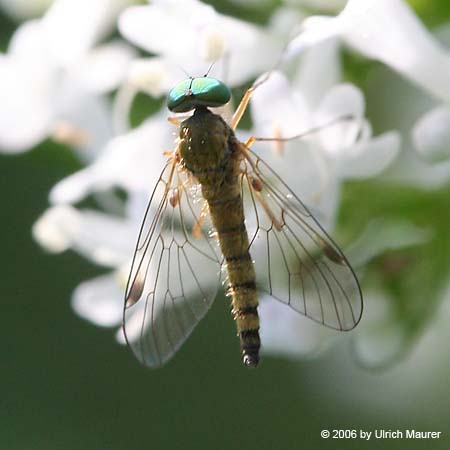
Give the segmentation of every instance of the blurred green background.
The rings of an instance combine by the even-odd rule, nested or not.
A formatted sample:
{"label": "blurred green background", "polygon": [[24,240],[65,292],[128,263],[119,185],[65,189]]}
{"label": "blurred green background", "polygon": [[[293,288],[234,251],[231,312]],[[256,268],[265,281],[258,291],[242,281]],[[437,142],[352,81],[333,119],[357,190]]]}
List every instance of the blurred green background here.
{"label": "blurred green background", "polygon": [[[372,448],[395,449],[450,449],[449,369],[447,357],[439,367],[428,366],[426,357],[416,366],[418,373],[407,372],[404,360],[382,372],[369,372],[357,367],[347,345],[332,348],[317,360],[297,362],[267,357],[257,371],[246,370],[239,361],[237,340],[227,298],[219,295],[211,311],[174,360],[162,370],[150,371],[140,366],[128,350],[114,343],[114,330],[99,329],[73,314],[69,301],[74,288],[80,282],[99,274],[100,270],[72,252],[56,256],[46,254],[31,238],[31,226],[48,205],[47,194],[56,181],[79,168],[76,158],[67,149],[47,141],[29,153],[19,156],[0,156],[1,204],[1,293],[3,325],[1,345],[0,450],[195,449],[353,449]],[[441,431],[445,434],[439,440],[383,440],[321,439],[321,429],[404,430]],[[436,25],[450,17],[448,1],[417,1],[411,2],[427,24]],[[15,25],[4,17],[0,17],[1,48],[5,49]],[[225,2],[210,2],[228,12],[236,12],[237,8]],[[418,380],[401,382],[404,375],[418,376]],[[448,343],[442,342],[442,353],[448,353]],[[256,16],[250,9],[245,14],[246,19]],[[264,11],[257,11],[258,20],[264,20]]]}

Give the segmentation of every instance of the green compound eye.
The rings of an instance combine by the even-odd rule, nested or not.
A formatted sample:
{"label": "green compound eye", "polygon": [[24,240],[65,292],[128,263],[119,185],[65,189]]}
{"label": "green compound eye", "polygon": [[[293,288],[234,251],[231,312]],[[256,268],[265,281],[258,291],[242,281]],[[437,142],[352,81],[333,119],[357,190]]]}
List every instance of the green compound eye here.
{"label": "green compound eye", "polygon": [[217,107],[225,104],[231,99],[231,93],[229,87],[217,79],[206,77],[200,78],[191,78],[185,80],[173,88],[169,93],[167,103],[169,110],[176,112],[187,112],[199,106],[210,107]]}

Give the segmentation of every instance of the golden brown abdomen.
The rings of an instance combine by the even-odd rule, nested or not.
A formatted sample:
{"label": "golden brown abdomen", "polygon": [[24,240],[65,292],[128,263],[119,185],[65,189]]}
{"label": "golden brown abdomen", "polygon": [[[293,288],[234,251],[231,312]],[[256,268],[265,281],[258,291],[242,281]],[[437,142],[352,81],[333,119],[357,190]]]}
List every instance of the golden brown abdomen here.
{"label": "golden brown abdomen", "polygon": [[236,322],[244,364],[249,367],[256,367],[259,361],[260,338],[259,333],[259,319],[257,310],[258,302],[256,287],[254,266],[249,251],[249,242],[244,220],[244,214],[239,184],[235,186],[230,186],[208,201],[212,221],[217,233],[219,243],[226,262],[228,277],[228,291],[232,298],[232,313]]}
{"label": "golden brown abdomen", "polygon": [[258,364],[260,343],[259,332],[259,320],[257,311],[258,301],[255,283],[255,272],[248,248],[249,242],[244,220],[242,200],[240,195],[241,155],[238,142],[232,129],[217,115],[205,108],[197,108],[192,116],[182,123],[180,133],[180,153],[185,168],[190,171],[202,187],[202,194],[208,203],[211,217],[226,264],[228,274],[229,292],[232,298],[232,312],[236,321],[244,362],[247,366],[254,367]]}

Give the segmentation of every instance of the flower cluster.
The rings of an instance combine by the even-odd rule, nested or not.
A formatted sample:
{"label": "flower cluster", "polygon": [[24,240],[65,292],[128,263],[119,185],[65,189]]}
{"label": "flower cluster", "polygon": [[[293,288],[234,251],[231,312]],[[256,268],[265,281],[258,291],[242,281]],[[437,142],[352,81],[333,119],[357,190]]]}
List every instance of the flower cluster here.
{"label": "flower cluster", "polygon": [[[203,75],[213,63],[212,75],[225,81],[232,88],[238,88],[270,71],[270,76],[255,90],[250,106],[251,130],[238,130],[238,136],[287,137],[305,133],[305,138],[283,143],[260,143],[256,150],[302,199],[329,232],[337,230],[354,241],[348,248],[349,257],[363,280],[367,311],[355,342],[358,355],[367,366],[383,364],[400,353],[413,340],[403,320],[395,316],[396,302],[379,281],[381,260],[387,255],[432,243],[434,232],[412,224],[407,218],[367,221],[358,227],[349,222],[357,210],[338,220],[347,205],[370,205],[376,198],[358,198],[358,192],[345,190],[350,179],[357,186],[380,186],[385,184],[427,189],[445,186],[450,178],[450,50],[450,34],[446,28],[435,35],[425,28],[404,0],[378,0],[320,1],[320,10],[335,16],[307,16],[303,8],[319,2],[292,2],[273,11],[264,27],[225,15],[198,0],[155,0],[147,5],[133,5],[132,0],[54,0],[42,17],[22,23],[12,37],[6,53],[0,55],[0,152],[24,152],[48,137],[72,146],[86,167],[57,183],[50,192],[51,207],[33,224],[33,237],[50,252],[58,253],[71,248],[110,272],[85,282],[75,289],[71,304],[79,315],[100,326],[119,326],[122,317],[123,295],[135,241],[147,200],[166,159],[163,153],[173,147],[176,128],[167,121],[168,113],[159,101],[184,74]],[[268,353],[296,356],[314,353],[336,338],[336,333],[323,329],[263,295],[260,308],[263,349]],[[129,123],[133,104],[139,92],[152,97],[160,108],[136,127]],[[355,64],[366,60],[369,80],[348,77],[348,62]],[[76,203],[93,194],[104,207],[102,211],[77,208]],[[126,191],[125,202],[115,196],[114,187]],[[12,13],[17,17],[35,16],[36,10]],[[109,39],[115,26],[121,38]],[[366,105],[374,125],[366,118]],[[120,330],[116,338],[124,342]]]}

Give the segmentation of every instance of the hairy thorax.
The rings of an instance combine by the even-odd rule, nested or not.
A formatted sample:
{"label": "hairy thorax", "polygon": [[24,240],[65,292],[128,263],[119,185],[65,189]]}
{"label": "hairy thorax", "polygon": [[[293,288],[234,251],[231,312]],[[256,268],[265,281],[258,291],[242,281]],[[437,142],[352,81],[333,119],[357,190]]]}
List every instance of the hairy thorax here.
{"label": "hairy thorax", "polygon": [[239,168],[239,160],[236,148],[238,143],[233,131],[221,117],[204,108],[198,108],[191,117],[182,122],[180,133],[180,153],[184,167],[192,173],[202,186],[203,193],[206,198],[213,196],[225,188],[234,184]]}

